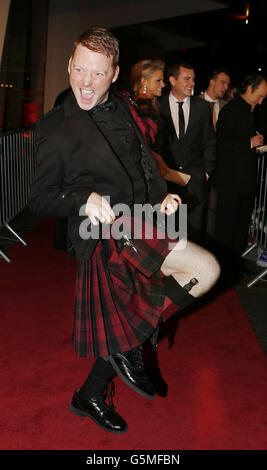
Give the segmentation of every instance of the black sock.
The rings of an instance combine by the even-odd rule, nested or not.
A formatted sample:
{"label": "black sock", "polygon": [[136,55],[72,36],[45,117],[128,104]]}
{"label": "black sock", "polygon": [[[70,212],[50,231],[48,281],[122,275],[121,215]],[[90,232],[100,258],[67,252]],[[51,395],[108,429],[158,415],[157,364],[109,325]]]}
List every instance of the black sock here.
{"label": "black sock", "polygon": [[86,400],[87,398],[95,396],[103,395],[106,385],[111,381],[115,374],[114,370],[110,362],[105,360],[101,357],[96,360],[90,373],[84,383],[80,389],[79,393],[81,397]]}
{"label": "black sock", "polygon": [[196,278],[193,278],[187,285],[183,287],[176,281],[172,275],[169,276],[164,278],[165,288],[166,295],[176,304],[181,308],[184,308],[188,306],[196,300],[197,299],[190,294],[189,293],[187,289],[192,287],[196,283],[192,280]]}

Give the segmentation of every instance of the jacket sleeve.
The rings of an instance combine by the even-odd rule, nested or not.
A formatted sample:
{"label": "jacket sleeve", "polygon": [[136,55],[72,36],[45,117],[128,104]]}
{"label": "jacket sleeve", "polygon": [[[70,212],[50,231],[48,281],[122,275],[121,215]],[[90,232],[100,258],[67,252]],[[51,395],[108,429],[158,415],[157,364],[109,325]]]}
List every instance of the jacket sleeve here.
{"label": "jacket sleeve", "polygon": [[31,187],[29,205],[33,213],[43,217],[67,217],[79,215],[80,207],[85,204],[93,188],[76,188],[72,186],[68,188],[64,181],[65,168],[61,153],[55,141],[47,131],[41,122],[36,128],[36,141],[37,145],[36,152],[36,166],[35,175]]}
{"label": "jacket sleeve", "polygon": [[223,148],[227,151],[237,155],[237,156],[242,155],[243,152],[247,152],[251,150],[251,145],[250,138],[252,137],[252,133],[248,132],[250,131],[249,126],[247,126],[247,132],[244,132],[242,117],[239,110],[233,109],[229,106],[223,108],[219,115],[219,118],[217,124],[217,144],[218,148]]}
{"label": "jacket sleeve", "polygon": [[215,170],[216,162],[216,137],[215,132],[213,126],[211,114],[209,104],[203,101],[203,141],[203,159],[205,171],[209,176],[213,174]]}

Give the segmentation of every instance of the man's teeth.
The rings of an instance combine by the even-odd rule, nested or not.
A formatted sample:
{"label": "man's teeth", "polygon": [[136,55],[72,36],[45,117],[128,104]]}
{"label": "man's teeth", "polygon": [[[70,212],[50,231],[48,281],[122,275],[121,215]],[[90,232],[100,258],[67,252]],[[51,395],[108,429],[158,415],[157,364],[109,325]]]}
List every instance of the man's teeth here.
{"label": "man's teeth", "polygon": [[90,95],[94,93],[92,92],[94,91],[90,90],[81,89],[81,93],[84,95]]}

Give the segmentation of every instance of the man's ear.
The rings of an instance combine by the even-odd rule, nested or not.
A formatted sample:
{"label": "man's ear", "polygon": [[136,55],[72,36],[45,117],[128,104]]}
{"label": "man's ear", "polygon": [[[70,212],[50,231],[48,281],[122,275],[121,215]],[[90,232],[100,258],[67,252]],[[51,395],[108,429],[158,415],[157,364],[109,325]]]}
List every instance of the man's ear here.
{"label": "man's ear", "polygon": [[70,57],[68,64],[68,73],[70,74],[72,59],[72,57]]}
{"label": "man's ear", "polygon": [[118,64],[116,67],[112,81],[113,84],[117,79],[119,75],[119,71],[120,71]]}
{"label": "man's ear", "polygon": [[210,83],[213,88],[215,84],[215,80],[214,79],[210,79],[210,82],[208,83]]}
{"label": "man's ear", "polygon": [[252,85],[248,85],[247,90],[247,92],[251,95],[253,93],[252,90]]}
{"label": "man's ear", "polygon": [[169,79],[170,84],[173,86],[175,86],[175,84],[176,80],[174,76],[170,76]]}

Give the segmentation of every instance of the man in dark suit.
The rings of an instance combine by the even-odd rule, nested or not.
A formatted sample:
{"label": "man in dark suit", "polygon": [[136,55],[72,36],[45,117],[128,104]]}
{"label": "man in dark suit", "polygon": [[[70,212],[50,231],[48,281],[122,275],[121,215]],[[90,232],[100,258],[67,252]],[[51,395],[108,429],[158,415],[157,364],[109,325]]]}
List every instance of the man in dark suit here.
{"label": "man in dark suit", "polygon": [[257,181],[257,160],[256,147],[263,144],[264,136],[255,128],[254,115],[254,109],[257,104],[261,104],[267,93],[267,81],[261,74],[252,74],[246,78],[241,85],[241,92],[235,97],[221,110],[217,125],[217,166],[215,176],[215,182],[217,190],[217,203],[215,229],[215,238],[222,249],[229,253],[231,266],[236,261],[239,270],[240,256],[246,247],[248,240],[248,231],[253,207]]}
{"label": "man in dark suit", "polygon": [[[209,77],[208,86],[206,90],[198,96],[205,101],[210,105],[213,125],[216,132],[216,127],[219,113],[227,101],[223,99],[225,94],[228,89],[230,81],[230,72],[224,67],[220,66],[212,71]],[[213,176],[209,179],[210,189],[208,199],[207,221],[207,225],[206,229],[207,233],[207,237],[212,240],[214,236],[215,219],[215,215],[217,196],[217,192],[214,186]]]}
{"label": "man in dark suit", "polygon": [[230,74],[225,67],[218,67],[211,72],[209,79],[208,87],[199,97],[209,103],[211,109],[213,125],[215,130],[218,117],[220,111],[227,102],[223,98],[229,86],[230,80]]}
{"label": "man in dark suit", "polygon": [[160,100],[160,114],[163,124],[161,131],[157,135],[154,150],[162,156],[169,167],[191,175],[189,183],[183,188],[169,184],[169,192],[178,192],[183,200],[188,206],[188,231],[190,239],[199,242],[203,241],[205,228],[208,185],[208,179],[214,171],[216,155],[215,153],[216,143],[215,133],[213,128],[210,109],[209,105],[202,99],[192,96],[195,83],[195,73],[193,67],[187,63],[180,63],[172,66],[169,71],[168,76],[171,87],[171,93]]}
{"label": "man in dark suit", "polygon": [[46,217],[69,217],[69,234],[78,263],[73,330],[73,342],[78,356],[96,358],[93,368],[81,388],[75,391],[70,407],[71,412],[81,417],[88,417],[103,429],[115,433],[121,433],[127,430],[127,425],[112,405],[112,378],[116,372],[128,386],[146,398],[154,398],[155,390],[145,371],[142,356],[142,346],[147,339],[154,344],[159,323],[169,297],[171,305],[186,306],[209,289],[218,278],[219,268],[216,259],[205,250],[189,243],[180,250],[176,239],[173,249],[165,232],[161,240],[149,231],[149,237],[133,237],[136,226],[129,232],[127,225],[118,226],[116,238],[113,229],[121,218],[119,214],[126,207],[130,215],[126,220],[132,222],[135,212],[135,207],[146,204],[151,208],[159,204],[161,213],[169,215],[178,210],[179,196],[168,194],[166,184],[157,171],[155,160],[132,116],[125,99],[109,90],[119,74],[118,58],[119,54],[118,42],[110,32],[102,28],[91,28],[80,36],[75,44],[68,68],[72,90],[61,105],[51,111],[41,119],[37,126],[37,168],[31,191],[30,204],[32,211]]}

